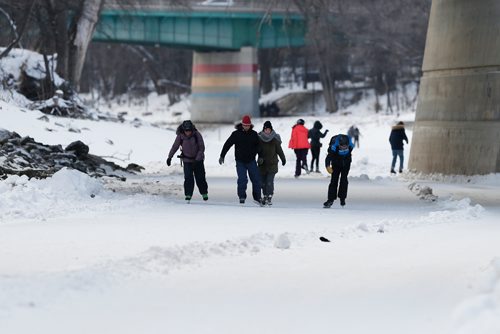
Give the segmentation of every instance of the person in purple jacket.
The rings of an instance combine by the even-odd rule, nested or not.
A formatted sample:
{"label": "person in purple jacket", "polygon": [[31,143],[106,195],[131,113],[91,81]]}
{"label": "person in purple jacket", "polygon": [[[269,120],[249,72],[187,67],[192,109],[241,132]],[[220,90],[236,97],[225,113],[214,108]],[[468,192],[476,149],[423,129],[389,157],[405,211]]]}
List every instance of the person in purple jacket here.
{"label": "person in purple jacket", "polygon": [[171,148],[166,161],[167,165],[171,166],[172,158],[180,146],[181,148],[181,152],[180,156],[183,167],[184,175],[184,188],[185,200],[189,202],[193,195],[195,181],[203,200],[208,200],[208,183],[207,185],[204,163],[204,154],[205,148],[202,136],[190,120],[186,120],[178,127],[176,132],[177,136]]}

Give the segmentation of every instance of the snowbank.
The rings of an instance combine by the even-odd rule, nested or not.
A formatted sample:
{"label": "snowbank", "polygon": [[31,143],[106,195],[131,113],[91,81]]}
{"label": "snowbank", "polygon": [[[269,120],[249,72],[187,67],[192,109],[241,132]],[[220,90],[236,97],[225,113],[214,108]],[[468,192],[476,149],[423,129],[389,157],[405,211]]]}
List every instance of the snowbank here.
{"label": "snowbank", "polygon": [[454,318],[455,334],[495,334],[500,333],[500,257],[495,257],[482,275],[481,280],[477,289],[477,295],[465,301],[459,305],[455,311]]}
{"label": "snowbank", "polygon": [[28,180],[27,176],[22,176],[12,175],[0,182],[0,221],[8,220],[14,218],[40,218],[63,208],[73,211],[85,203],[89,203],[92,197],[102,192],[103,188],[102,184],[98,180],[78,171],[64,168],[57,172],[50,178],[40,180],[34,179]]}

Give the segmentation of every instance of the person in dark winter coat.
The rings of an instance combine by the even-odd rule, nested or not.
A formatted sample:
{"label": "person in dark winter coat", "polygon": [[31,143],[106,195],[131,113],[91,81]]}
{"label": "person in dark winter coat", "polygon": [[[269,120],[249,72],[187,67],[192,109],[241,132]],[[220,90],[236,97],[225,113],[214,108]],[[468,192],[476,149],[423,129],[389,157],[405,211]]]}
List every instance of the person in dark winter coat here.
{"label": "person in dark winter coat", "polygon": [[301,174],[301,169],[304,169],[308,174],[309,172],[307,165],[307,154],[310,147],[310,144],[308,140],[308,129],[304,126],[305,122],[303,119],[298,119],[296,123],[292,128],[292,132],[288,147],[294,150],[297,159],[296,164],[295,177],[298,178]]}
{"label": "person in dark winter coat", "polygon": [[353,140],[353,144],[358,148],[359,148],[359,137],[361,134],[357,126],[353,125],[349,128],[347,135]]}
{"label": "person in dark winter coat", "polygon": [[310,172],[313,172],[314,162],[316,163],[316,173],[319,173],[319,161],[320,149],[322,145],[320,142],[320,139],[325,137],[329,131],[328,129],[323,133],[320,131],[323,126],[320,121],[315,121],[313,128],[309,130],[308,134],[308,138],[310,138],[310,142],[312,158],[310,166]]}
{"label": "person in dark winter coat", "polygon": [[225,142],[222,149],[219,160],[219,164],[223,165],[225,156],[230,148],[234,145],[237,174],[238,174],[237,187],[237,192],[240,203],[244,204],[247,197],[246,192],[249,177],[252,184],[252,195],[255,202],[262,204],[261,191],[261,183],[260,174],[255,160],[258,153],[260,153],[260,142],[257,132],[253,130],[253,126],[249,115],[244,115],[241,123],[238,123],[235,127],[236,129]]}
{"label": "person in dark winter coat", "polygon": [[398,125],[393,126],[390,134],[389,141],[391,145],[392,153],[393,157],[391,165],[391,173],[396,175],[395,169],[396,161],[399,156],[399,173],[403,173],[404,153],[404,140],[408,145],[408,139],[405,132],[404,123],[401,121],[396,124]]}
{"label": "person in dark winter coat", "polygon": [[178,127],[176,132],[177,136],[171,148],[166,162],[168,166],[170,166],[174,155],[180,147],[182,151],[180,155],[184,173],[184,192],[186,201],[190,201],[193,195],[195,181],[200,193],[205,201],[208,200],[208,183],[207,185],[204,163],[204,153],[205,149],[203,137],[190,120],[186,120]]}
{"label": "person in dark winter coat", "polygon": [[263,126],[263,130],[258,134],[260,139],[261,151],[258,161],[259,161],[259,169],[262,181],[263,203],[267,205],[272,205],[272,198],[274,191],[274,179],[275,175],[278,171],[278,155],[284,167],[286,163],[286,158],[281,146],[281,137],[274,131],[270,121],[266,121]]}
{"label": "person in dark winter coat", "polygon": [[328,190],[328,200],[323,204],[325,208],[329,208],[338,197],[339,197],[341,206],[345,206],[345,200],[347,196],[348,186],[348,175],[352,159],[352,155],[351,153],[354,147],[350,137],[344,134],[339,134],[332,137],[329,144],[328,150],[328,154],[325,160],[326,169],[331,174],[331,178]]}

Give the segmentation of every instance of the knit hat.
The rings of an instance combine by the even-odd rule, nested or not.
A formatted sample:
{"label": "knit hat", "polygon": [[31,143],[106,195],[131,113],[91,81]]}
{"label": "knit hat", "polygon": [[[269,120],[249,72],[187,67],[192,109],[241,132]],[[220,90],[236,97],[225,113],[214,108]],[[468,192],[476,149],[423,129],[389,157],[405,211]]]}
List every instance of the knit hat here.
{"label": "knit hat", "polygon": [[273,130],[273,129],[272,125],[270,121],[266,121],[263,126],[263,130],[268,129],[266,128]]}
{"label": "knit hat", "polygon": [[242,125],[249,125],[253,124],[251,122],[250,116],[246,115],[244,115],[242,119]]}
{"label": "knit hat", "polygon": [[304,125],[305,123],[306,122],[302,119],[298,119],[297,122],[297,124]]}

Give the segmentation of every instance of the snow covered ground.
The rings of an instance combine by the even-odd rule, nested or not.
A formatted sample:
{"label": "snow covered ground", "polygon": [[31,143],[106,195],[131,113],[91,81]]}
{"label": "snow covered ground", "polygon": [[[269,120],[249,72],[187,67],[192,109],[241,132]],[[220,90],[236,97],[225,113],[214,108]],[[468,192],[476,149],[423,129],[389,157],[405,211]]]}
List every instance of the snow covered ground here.
{"label": "snow covered ground", "polygon": [[[207,144],[206,161],[210,199],[205,204],[197,193],[190,205],[183,203],[182,170],[177,160],[170,168],[163,163],[174,138],[175,124],[153,122],[130,109],[128,114],[144,119],[141,124],[128,119],[123,123],[63,119],[49,116],[49,123],[38,119],[42,114],[0,101],[1,127],[47,144],[66,144],[79,139],[89,145],[92,154],[114,157],[117,164],[139,163],[147,168],[143,174],[129,177],[125,183],[114,180],[96,180],[78,172],[64,169],[45,181],[12,176],[0,183],[0,332],[8,334],[33,333],[429,333],[491,334],[500,332],[500,204],[500,175],[465,177],[423,176],[404,173],[394,177],[389,176],[391,153],[388,138],[391,124],[404,119],[411,140],[412,112],[396,115],[374,114],[367,102],[338,115],[302,116],[310,127],[318,119],[331,134],[345,131],[355,123],[362,133],[360,148],[354,151],[347,206],[341,209],[337,202],[329,211],[320,206],[326,198],[328,179],[325,172],[293,179],[294,153],[285,148],[288,163],[278,174],[273,208],[237,204],[235,166],[231,149],[222,167],[217,162],[222,145],[233,129],[231,125],[199,126]],[[287,144],[295,118],[271,118],[272,124]],[[177,121],[189,113],[178,105],[162,115]],[[429,186],[438,200],[420,199],[419,190]],[[258,131],[266,119],[253,119]],[[320,235],[330,239],[330,243],[319,242]],[[122,106],[111,111],[120,112],[127,108]]]}

